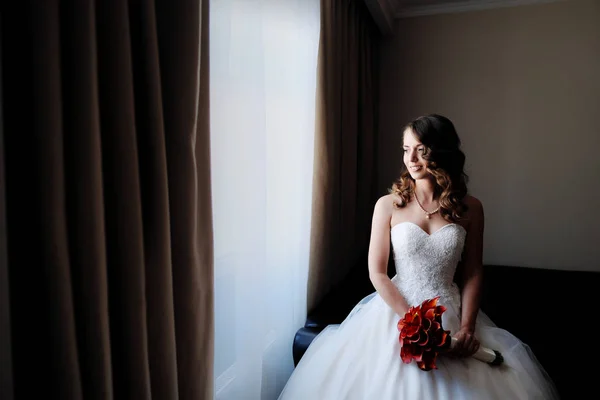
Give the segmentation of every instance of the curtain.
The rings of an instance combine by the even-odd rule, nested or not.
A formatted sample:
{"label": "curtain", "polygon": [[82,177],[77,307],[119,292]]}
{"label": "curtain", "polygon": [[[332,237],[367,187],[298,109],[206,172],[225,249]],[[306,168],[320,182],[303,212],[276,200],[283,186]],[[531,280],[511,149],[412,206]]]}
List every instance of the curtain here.
{"label": "curtain", "polygon": [[362,0],[321,0],[321,32],[319,48],[319,61],[312,211],[310,270],[308,288],[308,311],[312,310],[329,291],[357,267],[359,279],[368,280],[368,269],[366,263],[372,214],[376,198],[376,175],[377,95],[377,70],[379,32]]}
{"label": "curtain", "polygon": [[[4,133],[2,121],[3,120],[2,91],[2,79],[0,79],[0,399],[11,400],[14,398],[12,377],[12,367],[10,325],[9,294],[8,275],[7,245],[6,230],[5,176],[4,155]],[[1,39],[2,30],[0,24],[0,77],[2,73],[2,37]]]}
{"label": "curtain", "polygon": [[213,252],[210,178],[208,102],[208,2],[193,0],[171,2],[166,0],[44,1],[25,0],[4,6],[1,11],[2,91],[6,222],[13,386],[15,399],[210,399],[213,392]]}
{"label": "curtain", "polygon": [[313,159],[317,58],[319,34],[319,0],[214,0],[211,4],[211,148],[215,239],[215,399],[276,399],[293,370],[292,345],[295,332],[303,325],[306,317],[306,292],[310,231],[311,190]]}

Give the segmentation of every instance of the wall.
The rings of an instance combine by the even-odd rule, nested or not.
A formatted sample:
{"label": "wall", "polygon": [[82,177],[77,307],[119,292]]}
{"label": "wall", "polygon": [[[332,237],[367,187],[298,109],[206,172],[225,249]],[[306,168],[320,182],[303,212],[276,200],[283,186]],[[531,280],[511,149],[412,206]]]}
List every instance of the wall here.
{"label": "wall", "polygon": [[394,37],[385,42],[382,49],[380,134],[379,151],[380,188],[382,195],[395,178],[401,165],[401,127],[410,120],[425,113],[443,113],[453,120],[463,141],[471,192],[483,202],[486,215],[484,263],[575,270],[600,270],[600,73],[600,0],[572,0],[548,4],[401,19],[396,22]]}

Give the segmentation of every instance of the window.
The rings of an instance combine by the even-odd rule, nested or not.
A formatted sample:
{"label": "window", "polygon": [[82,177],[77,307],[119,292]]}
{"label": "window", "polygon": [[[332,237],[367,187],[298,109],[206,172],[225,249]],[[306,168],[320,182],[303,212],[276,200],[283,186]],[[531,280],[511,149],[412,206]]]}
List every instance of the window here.
{"label": "window", "polygon": [[293,369],[291,350],[294,333],[303,325],[306,315],[306,285],[308,272],[317,59],[320,21],[319,0],[212,0],[211,5],[210,48],[211,88],[211,149],[215,255],[215,399],[276,399]]}

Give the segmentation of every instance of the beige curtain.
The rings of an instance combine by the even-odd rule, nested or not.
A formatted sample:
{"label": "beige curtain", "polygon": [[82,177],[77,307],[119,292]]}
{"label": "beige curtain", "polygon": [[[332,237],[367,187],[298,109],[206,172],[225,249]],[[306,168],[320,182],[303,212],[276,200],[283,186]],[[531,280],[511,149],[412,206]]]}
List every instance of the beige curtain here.
{"label": "beige curtain", "polygon": [[208,0],[102,0],[23,0],[1,8],[3,119],[13,386],[15,399],[212,399],[213,307],[212,235],[209,157],[208,84]]}
{"label": "beige curtain", "polygon": [[313,194],[313,205],[310,264],[308,294],[308,311],[312,310],[328,291],[354,268],[363,268],[363,279],[368,279],[367,264],[360,262],[366,259],[373,207],[376,199],[376,166],[375,151],[377,127],[376,121],[377,105],[377,67],[379,32],[362,0],[321,0],[321,34],[320,38]]}

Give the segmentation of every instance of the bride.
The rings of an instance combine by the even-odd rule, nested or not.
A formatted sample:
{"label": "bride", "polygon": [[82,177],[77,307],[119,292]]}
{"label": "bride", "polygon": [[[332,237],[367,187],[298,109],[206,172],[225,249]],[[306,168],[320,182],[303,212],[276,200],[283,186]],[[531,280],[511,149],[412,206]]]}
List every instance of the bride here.
{"label": "bride", "polygon": [[[368,266],[371,280],[376,292],[357,305],[341,324],[328,326],[312,342],[281,393],[279,400],[438,399],[555,399],[559,397],[551,380],[528,346],[509,332],[498,327],[478,308],[482,283],[482,263],[484,220],[483,206],[479,200],[467,194],[467,177],[464,172],[465,156],[460,147],[460,141],[452,121],[436,114],[421,117],[409,123],[403,131],[404,169],[389,194],[380,198],[374,208]],[[397,323],[410,307],[437,296],[446,310],[442,315],[442,326],[454,336],[452,350],[437,357],[435,370],[422,371],[415,362],[404,363],[401,358]],[[473,357],[481,345],[499,351],[505,358],[501,366],[491,366]],[[386,273],[391,243],[397,275],[390,279]]]}

